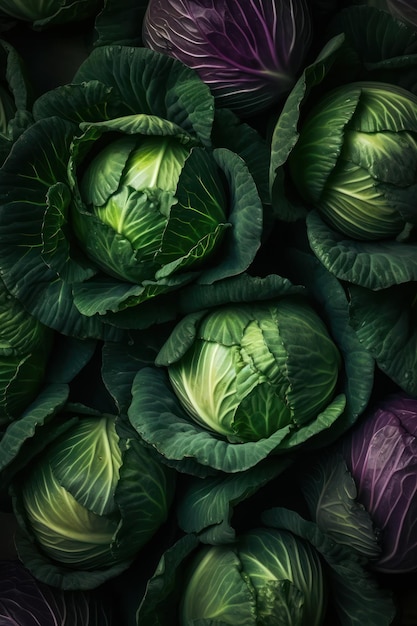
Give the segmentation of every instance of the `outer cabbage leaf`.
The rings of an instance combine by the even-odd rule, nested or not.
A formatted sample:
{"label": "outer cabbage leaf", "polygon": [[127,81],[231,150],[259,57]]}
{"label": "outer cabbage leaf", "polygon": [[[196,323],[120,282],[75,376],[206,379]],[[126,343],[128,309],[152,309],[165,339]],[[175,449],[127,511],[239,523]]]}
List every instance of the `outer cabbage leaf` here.
{"label": "outer cabbage leaf", "polygon": [[149,578],[147,586],[143,597],[137,602],[136,623],[145,626],[168,626],[167,621],[168,617],[170,626],[173,622],[172,617],[177,613],[185,578],[185,571],[183,566],[192,555],[194,550],[201,544],[195,534],[185,534],[163,553],[154,571]]}
{"label": "outer cabbage leaf", "polygon": [[[100,336],[104,331],[102,322],[97,319],[81,318],[72,300],[71,282],[66,282],[43,259],[44,240],[42,234],[45,214],[48,210],[48,191],[60,177],[64,185],[67,179],[66,165],[61,156],[68,152],[75,130],[73,125],[57,118],[53,118],[35,123],[15,142],[13,151],[5,164],[0,177],[0,195],[3,199],[0,211],[0,265],[4,273],[6,285],[14,296],[23,302],[26,308],[45,325],[67,334],[77,335],[82,338]],[[83,263],[67,257],[66,272],[72,279],[89,276],[94,270],[85,267]],[[61,225],[65,228],[68,195],[49,196],[50,203],[55,202],[54,215],[61,215]],[[62,239],[58,250],[60,255],[69,254],[69,243]],[[50,240],[46,249],[50,255]]]}
{"label": "outer cabbage leaf", "polygon": [[349,312],[349,302],[343,285],[330,273],[323,266],[311,252],[304,240],[298,242],[283,255],[288,277],[293,283],[304,285],[307,291],[318,305],[332,335],[335,339],[342,353],[344,368],[344,376],[342,387],[346,396],[346,406],[343,413],[330,428],[311,440],[309,446],[313,448],[329,445],[352,426],[368,405],[373,390],[375,365],[373,357],[361,343],[356,333],[352,328]]}
{"label": "outer cabbage leaf", "polygon": [[322,454],[304,467],[301,472],[301,488],[308,506],[312,520],[317,524],[318,528],[338,543],[356,551],[367,559],[373,561],[380,555],[379,534],[375,527],[368,511],[357,500],[358,493],[356,485],[341,454],[330,450]]}
{"label": "outer cabbage leaf", "polygon": [[298,128],[301,109],[315,87],[320,86],[331,70],[340,52],[344,39],[344,35],[338,35],[328,42],[314,61],[304,69],[303,73],[286,99],[273,130],[271,140],[271,155],[269,173],[269,180],[271,196],[277,219],[285,221],[294,221],[306,216],[307,212],[305,205],[294,192],[289,198],[290,191],[287,192],[286,173],[284,167],[289,155],[298,140],[299,133]]}
{"label": "outer cabbage leaf", "polygon": [[349,286],[350,301],[349,312],[352,325],[356,332],[359,339],[364,346],[373,356],[379,368],[383,372],[403,390],[414,396],[417,394],[416,356],[417,352],[417,329],[415,323],[415,312],[416,284],[415,280],[375,292],[369,289],[353,285]]}
{"label": "outer cabbage leaf", "polygon": [[153,365],[160,347],[169,331],[163,325],[157,325],[156,329],[148,329],[135,333],[131,331],[129,340],[125,342],[104,342],[101,352],[101,376],[105,386],[114,400],[119,413],[125,414],[132,400],[131,389],[134,378],[138,370],[144,367]]}
{"label": "outer cabbage leaf", "polygon": [[[74,77],[73,83],[87,83],[83,88],[89,90],[91,81],[98,81],[110,89],[113,97],[118,96],[118,112],[110,108],[108,119],[121,115],[141,113],[147,115],[151,114],[175,123],[190,134],[197,137],[204,146],[209,145],[214,113],[213,99],[207,87],[189,68],[164,55],[142,48],[134,48],[127,46],[103,46],[95,49],[80,66]],[[57,97],[51,94],[43,96],[53,102]],[[99,121],[91,119],[84,117],[84,121]]]}
{"label": "outer cabbage leaf", "polygon": [[97,345],[97,341],[90,339],[83,340],[55,333],[53,349],[50,353],[45,374],[45,381],[49,383],[68,383],[74,380],[77,376],[90,361],[94,355]]}
{"label": "outer cabbage leaf", "polygon": [[[17,472],[34,458],[61,429],[65,430],[72,423],[70,420],[56,423],[55,417],[62,409],[68,399],[69,393],[69,387],[65,384],[51,384],[44,387],[37,397],[26,409],[16,421],[12,422],[2,434],[0,441],[0,459],[1,483],[2,488],[6,487]],[[42,437],[37,436],[38,431],[42,431]]]}
{"label": "outer cabbage leaf", "polygon": [[[365,5],[357,5],[348,6],[340,10],[330,22],[326,31],[326,36],[331,37],[343,32],[345,36],[344,54],[340,58],[339,70],[346,76],[347,72],[354,73],[357,80],[363,77],[394,83],[416,93],[415,71],[417,60],[417,38],[415,30],[410,24],[400,22],[387,12],[382,11],[374,3],[370,6]],[[345,59],[349,59],[351,67],[350,71]]]}
{"label": "outer cabbage leaf", "polygon": [[231,111],[227,109],[217,109],[216,107],[211,138],[214,148],[223,147],[241,156],[249,168],[258,190],[258,192],[265,208],[264,221],[268,222],[269,214],[271,210],[270,204],[268,174],[269,162],[269,145],[266,140],[261,139],[257,131],[249,124],[244,123]]}
{"label": "outer cabbage leaf", "polygon": [[413,242],[388,241],[380,242],[361,242],[348,239],[327,226],[315,211],[311,211],[307,218],[307,224],[308,236],[311,247],[317,257],[329,271],[339,279],[347,282],[374,290],[385,289],[391,286],[411,281],[415,281],[417,276],[417,245]]}
{"label": "outer cabbage leaf", "polygon": [[111,44],[130,45],[138,46],[142,45],[142,31],[141,27],[148,3],[148,0],[141,0],[138,2],[132,2],[132,0],[106,0],[105,4],[95,20],[95,29],[98,36],[95,42],[96,46]]}
{"label": "outer cabbage leaf", "polygon": [[250,470],[238,474],[228,475],[221,474],[217,476],[201,478],[194,477],[189,479],[183,487],[182,493],[179,499],[177,510],[178,523],[185,533],[197,533],[202,543],[216,544],[233,542],[237,536],[231,521],[236,506],[251,496],[293,464],[293,459],[288,456],[267,459]]}

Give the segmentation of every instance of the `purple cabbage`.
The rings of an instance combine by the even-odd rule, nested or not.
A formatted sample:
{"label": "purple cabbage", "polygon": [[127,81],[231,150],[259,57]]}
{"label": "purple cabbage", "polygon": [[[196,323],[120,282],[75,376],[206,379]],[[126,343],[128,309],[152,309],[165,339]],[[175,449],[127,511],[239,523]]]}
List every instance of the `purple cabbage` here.
{"label": "purple cabbage", "polygon": [[373,566],[374,570],[390,573],[401,573],[417,571],[417,400],[403,393],[398,393],[389,396],[379,403],[342,442],[342,452],[356,485],[358,492],[357,499],[368,511],[376,528],[381,532],[381,554]]}
{"label": "purple cabbage", "polygon": [[110,626],[113,622],[113,610],[112,605],[105,596],[97,591],[66,591],[46,585],[36,580],[19,560],[0,560],[0,624],[4,626],[8,625],[31,626],[86,626],[90,625],[99,626]]}
{"label": "purple cabbage", "polygon": [[291,89],[305,60],[312,38],[312,20],[306,0],[150,0],[143,24],[143,40],[145,46],[178,59],[195,70],[210,88],[219,106],[232,109],[236,114],[246,117],[267,109],[270,105],[281,100]]}

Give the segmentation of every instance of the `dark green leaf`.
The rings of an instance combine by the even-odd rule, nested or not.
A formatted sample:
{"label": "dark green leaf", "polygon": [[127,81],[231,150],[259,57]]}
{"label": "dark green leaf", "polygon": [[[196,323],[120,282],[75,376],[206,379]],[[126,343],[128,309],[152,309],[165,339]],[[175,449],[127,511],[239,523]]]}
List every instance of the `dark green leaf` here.
{"label": "dark green leaf", "polygon": [[74,123],[78,125],[81,122],[89,121],[93,122],[108,119],[113,110],[117,108],[119,115],[131,113],[129,109],[119,100],[118,94],[114,94],[111,88],[93,79],[87,83],[63,85],[47,91],[34,102],[33,113],[35,120],[56,116]]}
{"label": "dark green leaf", "polygon": [[226,231],[220,258],[216,265],[203,271],[198,281],[203,284],[210,284],[214,282],[246,271],[253,261],[261,243],[263,224],[263,207],[255,183],[242,159],[234,153],[226,149],[219,148],[214,151],[214,156],[218,164],[225,174],[228,182],[230,197],[230,210],[227,221],[232,225],[230,229]]}
{"label": "dark green leaf", "polygon": [[22,466],[24,467],[35,455],[42,448],[48,443],[49,437],[45,435],[45,427],[63,407],[67,400],[69,392],[68,384],[52,384],[47,386],[40,392],[35,400],[27,407],[18,420],[12,422],[2,434],[0,441],[0,459],[1,483],[9,482],[14,473]]}
{"label": "dark green leaf", "polygon": [[417,247],[415,243],[411,243],[389,240],[376,242],[356,241],[346,238],[326,225],[316,211],[311,211],[307,217],[307,228],[309,240],[312,250],[327,270],[340,280],[359,285],[374,290],[384,289],[393,285],[402,283],[417,279]]}
{"label": "dark green leaf", "polygon": [[397,285],[377,292],[353,285],[349,285],[350,301],[349,313],[352,325],[355,330],[360,341],[375,359],[380,369],[401,388],[413,396],[417,395],[417,330],[415,308],[417,289],[417,282],[413,281],[402,285]]}
{"label": "dark green leaf", "polygon": [[183,590],[183,584],[187,559],[198,546],[200,541],[194,534],[186,534],[164,553],[154,573],[149,580],[144,597],[139,605],[136,617],[137,623],[143,626],[171,626],[178,623],[178,606]]}
{"label": "dark green leaf", "polygon": [[[285,164],[291,151],[297,142],[300,111],[311,91],[325,79],[339,53],[344,40],[344,35],[338,35],[328,42],[314,62],[306,67],[302,75],[286,100],[272,134],[271,143],[271,156],[269,174],[269,183],[273,205],[278,218],[280,215],[280,207],[281,197],[286,195],[284,182],[286,177],[279,175],[280,168]],[[300,209],[295,209],[295,218],[300,216]],[[288,214],[288,203],[284,201],[285,213]]]}
{"label": "dark green leaf", "polygon": [[96,46],[111,44],[115,44],[139,46],[142,45],[142,22],[148,4],[148,0],[106,0],[102,9],[96,18],[95,23],[95,28],[98,34],[98,38],[95,43]]}
{"label": "dark green leaf", "polygon": [[208,88],[198,77],[194,71],[172,58],[141,47],[105,46],[96,48],[80,66],[73,80],[78,83],[95,80],[114,90],[114,95],[119,97],[129,109],[131,113],[142,113],[163,118],[175,123],[193,136],[197,136],[204,145],[209,145],[214,111],[213,98]]}
{"label": "dark green leaf", "polygon": [[131,546],[135,546],[137,551],[147,543],[167,518],[175,493],[176,476],[175,472],[162,463],[144,446],[138,437],[134,436],[127,441],[127,445],[123,455],[123,462],[120,472],[120,478],[116,489],[115,498],[121,517],[121,523],[118,528],[112,544],[112,551],[116,558],[124,558],[131,561],[135,555]]}
{"label": "dark green leaf", "polygon": [[371,354],[362,345],[350,324],[349,311],[349,304],[342,284],[320,264],[318,260],[310,253],[301,252],[294,249],[290,251],[286,258],[292,279],[304,283],[319,307],[322,315],[326,321],[330,332],[342,354],[343,362],[343,368],[340,380],[340,389],[346,397],[346,406],[342,414],[328,430],[323,430],[312,444],[322,446],[329,444],[354,424],[367,405],[372,391],[374,378],[374,362]]}
{"label": "dark green leaf", "polygon": [[329,452],[321,455],[301,474],[301,488],[309,508],[312,520],[316,523],[320,530],[328,535],[338,543],[357,551],[361,555],[370,560],[378,558],[381,550],[370,515],[357,500],[357,489],[354,481],[341,455]]}
{"label": "dark green leaf", "polygon": [[280,474],[293,463],[293,459],[287,456],[268,459],[251,469],[234,475],[221,475],[213,477],[199,478],[192,478],[188,483],[180,498],[177,511],[179,525],[187,533],[198,533],[203,543],[216,544],[233,542],[235,538],[235,531],[231,524],[231,520],[234,507],[239,503],[249,497],[274,478]]}

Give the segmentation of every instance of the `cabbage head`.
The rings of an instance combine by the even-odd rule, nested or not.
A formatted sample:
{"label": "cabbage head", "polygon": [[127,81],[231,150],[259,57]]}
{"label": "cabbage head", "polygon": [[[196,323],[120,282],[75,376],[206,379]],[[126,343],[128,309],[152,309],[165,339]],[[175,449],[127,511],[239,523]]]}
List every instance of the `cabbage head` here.
{"label": "cabbage head", "polygon": [[341,364],[341,356],[324,322],[309,303],[302,298],[288,296],[269,303],[245,304],[221,307],[206,313],[198,323],[195,339],[180,359],[168,365],[168,375],[175,393],[191,418],[205,428],[233,442],[257,441],[289,427],[298,429],[313,421],[327,406],[335,396]]}
{"label": "cabbage head", "polygon": [[304,467],[301,473],[301,485],[312,517],[322,531],[338,544],[346,546],[364,559],[368,569],[386,574],[404,574],[416,571],[416,553],[417,488],[415,478],[417,463],[417,400],[403,392],[395,392],[373,403],[351,430],[347,432],[331,447]]}
{"label": "cabbage head", "polygon": [[292,178],[299,192],[310,208],[315,208],[325,221],[335,230],[352,239],[363,240],[405,239],[417,221],[415,198],[417,186],[417,95],[395,85],[370,81],[345,84],[327,93],[308,113],[301,125],[299,139],[289,157],[289,165]]}
{"label": "cabbage head", "polygon": [[234,545],[207,546],[200,548],[189,566],[180,607],[180,625],[184,626],[199,621],[219,620],[222,624],[238,624],[250,626],[257,624],[291,624],[295,626],[318,626],[323,623],[327,601],[327,591],[324,574],[319,555],[307,541],[285,530],[258,528],[240,535]]}
{"label": "cabbage head", "polygon": [[9,289],[39,321],[65,335],[114,340],[120,338],[119,328],[139,329],[178,317],[178,299],[174,292],[195,282],[209,284],[246,271],[260,247],[268,203],[267,176],[268,147],[259,133],[228,110],[217,111],[209,89],[193,70],[174,59],[142,47],[97,46],[80,66],[71,83],[44,92],[33,105],[34,122],[20,135],[0,173],[0,269]]}
{"label": "cabbage head", "polygon": [[123,135],[106,143],[104,147],[98,146],[84,168],[82,162],[77,170],[81,204],[77,205],[78,194],[75,198],[72,216],[75,235],[87,255],[105,272],[121,280],[141,283],[184,271],[189,267],[196,267],[206,261],[222,240],[227,224],[227,197],[225,185],[218,167],[210,152],[193,147],[182,136],[143,136],[139,135]]}
{"label": "cabbage head", "polygon": [[312,37],[312,20],[307,2],[303,0],[242,0],[150,0],[143,22],[142,37],[144,44],[154,50],[172,56],[195,70],[211,90],[219,106],[230,108],[239,115],[252,116],[284,98],[291,89],[308,53]]}
{"label": "cabbage head", "polygon": [[[15,495],[15,510],[21,526],[23,543],[18,548],[22,561],[35,576],[44,582],[65,588],[92,588],[107,578],[126,569],[142,547],[147,543],[166,519],[174,491],[173,473],[153,458],[137,439],[119,436],[114,416],[105,414],[99,416],[94,414],[81,417],[47,446],[32,464],[31,471],[22,473],[13,484]],[[32,538],[28,549],[25,545],[25,535]]]}
{"label": "cabbage head", "polygon": [[351,432],[346,434],[341,441],[342,453],[357,488],[357,500],[369,513],[380,541],[381,551],[377,558],[372,563],[372,568],[380,572],[395,573],[416,572],[417,547],[415,540],[417,513],[417,487],[414,479],[417,466],[417,400],[407,394],[400,392],[386,397],[373,406]]}

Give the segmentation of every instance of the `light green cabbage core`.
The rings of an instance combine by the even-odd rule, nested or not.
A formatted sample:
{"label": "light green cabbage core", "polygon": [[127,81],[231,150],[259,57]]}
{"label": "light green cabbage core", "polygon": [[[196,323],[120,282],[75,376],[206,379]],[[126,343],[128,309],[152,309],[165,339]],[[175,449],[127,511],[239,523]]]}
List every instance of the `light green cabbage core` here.
{"label": "light green cabbage core", "polygon": [[[97,154],[89,165],[82,178],[81,195],[87,204],[91,203],[94,214],[114,231],[129,241],[133,249],[140,250],[144,256],[152,255],[159,249],[182,168],[189,152],[179,141],[171,137],[151,137],[143,137],[140,142],[129,137],[124,137],[112,142]],[[109,182],[116,178],[114,185],[109,189]],[[160,201],[165,197],[162,192],[166,192],[167,201]],[[155,200],[151,191],[155,191]]]}
{"label": "light green cabbage core", "polygon": [[340,87],[326,94],[311,112],[301,126],[299,139],[289,158],[289,170],[298,191],[311,208],[315,208],[331,227],[350,238],[360,240],[380,240],[394,238],[401,234],[408,222],[417,224],[417,210],[415,200],[417,192],[417,97],[404,89],[383,83],[359,82]]}
{"label": "light green cabbage core", "polygon": [[178,137],[170,136],[156,136],[126,135],[112,141],[98,152],[79,174],[79,196],[73,208],[72,221],[75,236],[86,254],[106,273],[116,278],[138,284],[148,281],[162,281],[191,268],[199,268],[219,246],[226,230],[230,225],[226,223],[227,201],[222,175],[212,154],[201,147],[186,148]]}
{"label": "light green cabbage core", "polygon": [[234,442],[254,441],[264,438],[289,425],[297,428],[314,419],[327,405],[335,393],[341,361],[339,352],[321,319],[309,305],[296,299],[284,298],[272,305],[225,307],[207,314],[198,330],[198,335],[191,347],[182,358],[168,367],[169,378],[175,392],[187,413],[200,425]]}
{"label": "light green cabbage core", "polygon": [[310,544],[287,531],[257,529],[240,536],[234,546],[216,546],[204,547],[199,550],[190,564],[180,607],[180,624],[184,626],[199,620],[218,621],[223,624],[255,626],[255,624],[268,625],[320,626],[323,622],[327,603],[327,591],[323,569],[318,555]]}

